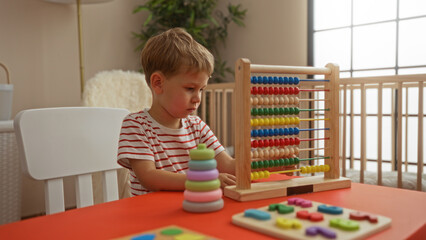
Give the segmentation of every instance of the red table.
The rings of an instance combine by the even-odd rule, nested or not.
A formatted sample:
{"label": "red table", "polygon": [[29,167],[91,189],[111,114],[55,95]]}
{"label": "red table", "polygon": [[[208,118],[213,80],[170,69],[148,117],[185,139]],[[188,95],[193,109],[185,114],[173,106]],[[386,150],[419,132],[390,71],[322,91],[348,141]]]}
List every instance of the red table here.
{"label": "red table", "polygon": [[[269,237],[231,224],[231,216],[250,208],[257,208],[271,204],[285,201],[288,197],[246,202],[238,202],[224,197],[225,208],[217,212],[200,214],[185,212],[182,208],[183,192],[158,192],[143,196],[135,197],[79,209],[70,210],[62,213],[39,217],[0,226],[0,239],[108,239],[130,235],[170,225],[176,225],[222,239],[272,239]],[[426,193],[414,191],[369,185],[352,183],[352,188],[322,192],[298,195],[298,197],[343,207],[374,213],[392,218],[392,227],[370,237],[374,239],[426,239]]]}

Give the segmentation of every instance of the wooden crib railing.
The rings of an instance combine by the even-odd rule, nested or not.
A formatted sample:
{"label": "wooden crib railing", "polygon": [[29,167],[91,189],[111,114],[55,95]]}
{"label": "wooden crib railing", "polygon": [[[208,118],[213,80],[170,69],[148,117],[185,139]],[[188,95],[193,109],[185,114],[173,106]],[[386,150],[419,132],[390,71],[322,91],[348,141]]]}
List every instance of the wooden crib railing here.
{"label": "wooden crib railing", "polygon": [[[423,136],[424,131],[423,124],[425,120],[424,107],[424,83],[426,79],[426,74],[418,74],[414,75],[404,75],[373,77],[345,78],[340,79],[340,131],[341,135],[340,144],[340,154],[342,161],[342,175],[346,177],[346,169],[359,168],[359,181],[364,182],[364,171],[377,171],[377,184],[382,186],[383,164],[390,164],[391,170],[397,172],[397,187],[402,188],[403,171],[415,171],[417,175],[417,190],[422,191],[422,178],[425,166],[423,147],[424,147]],[[202,104],[199,110],[199,115],[208,124],[224,146],[234,146],[234,110],[239,106],[234,106],[234,83],[208,84],[203,97]],[[383,156],[384,147],[384,141],[383,136],[386,131],[391,133],[390,159]],[[377,127],[367,133],[367,119],[373,119]],[[377,149],[377,155],[367,157],[367,149]],[[417,136],[410,136],[408,129],[417,129]],[[377,163],[377,169],[367,168],[367,163]],[[382,119],[386,119],[391,122],[390,127],[385,126]],[[416,104],[417,113],[409,110]],[[384,109],[384,105],[388,106],[390,101],[390,109]],[[372,104],[377,111],[371,112]],[[416,118],[417,123],[409,124]],[[373,138],[377,138],[376,142],[370,142]],[[417,166],[414,170],[410,166]]]}

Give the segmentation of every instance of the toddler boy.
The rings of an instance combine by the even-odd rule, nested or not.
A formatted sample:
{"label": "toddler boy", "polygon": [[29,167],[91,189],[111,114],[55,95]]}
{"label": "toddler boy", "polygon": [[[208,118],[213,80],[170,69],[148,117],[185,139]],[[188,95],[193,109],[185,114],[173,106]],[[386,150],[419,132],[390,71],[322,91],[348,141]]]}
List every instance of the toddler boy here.
{"label": "toddler boy", "polygon": [[141,60],[147,83],[151,90],[153,99],[151,108],[135,113],[129,114],[123,121],[120,137],[117,163],[130,170],[131,195],[141,195],[149,192],[163,190],[184,190],[189,159],[189,151],[196,148],[199,143],[205,143],[207,147],[214,150],[218,169],[220,173],[219,178],[222,187],[235,184],[235,161],[225,152],[223,147],[210,129],[199,117],[191,115],[196,112],[201,100],[201,95],[214,69],[214,57],[207,49],[197,42],[184,30],[180,28],[173,28],[149,39],[142,51]]}

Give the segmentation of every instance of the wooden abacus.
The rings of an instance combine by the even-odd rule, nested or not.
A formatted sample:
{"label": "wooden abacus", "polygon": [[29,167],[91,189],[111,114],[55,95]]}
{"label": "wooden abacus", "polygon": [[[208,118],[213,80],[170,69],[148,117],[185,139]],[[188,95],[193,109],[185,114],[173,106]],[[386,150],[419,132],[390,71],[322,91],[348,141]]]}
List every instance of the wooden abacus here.
{"label": "wooden abacus", "polygon": [[[224,196],[240,201],[246,201],[271,198],[311,192],[315,192],[350,187],[351,183],[349,179],[340,177],[339,156],[339,67],[334,64],[327,64],[325,68],[311,67],[297,67],[251,64],[248,59],[240,59],[236,62],[235,75],[235,102],[236,106],[235,117],[235,133],[236,185],[224,188]],[[324,157],[325,165],[300,169],[273,172],[267,171],[260,171],[252,173],[253,157],[257,152],[252,152],[252,148],[261,147],[265,144],[275,146],[273,154],[280,156],[291,154],[289,158],[298,163],[299,159],[292,157],[298,154],[299,149],[295,147],[288,149],[281,146],[296,145],[301,141],[309,141],[318,139],[283,138],[279,139],[255,140],[251,128],[257,126],[296,125],[303,121],[324,120],[324,137],[320,140],[327,140],[328,145],[324,149]],[[253,114],[252,105],[256,105],[260,101],[264,101],[262,105],[268,105],[271,101],[274,106],[273,111],[277,111],[278,115],[298,114],[302,109],[293,107],[292,110],[277,107],[290,101],[297,105],[299,101],[308,100],[295,97],[288,99],[284,94],[291,94],[295,95],[304,91],[324,91],[326,100],[324,109],[303,109],[307,111],[314,110],[324,110],[324,119],[301,119],[297,117],[285,117],[264,119],[256,121],[250,118]],[[277,85],[299,84],[300,79],[290,81],[269,77],[269,81],[257,82],[258,86],[252,85],[253,79],[251,74],[281,74],[324,75],[324,80],[318,80],[324,82],[324,89],[300,89],[296,87],[282,87]],[[266,178],[272,173],[283,173],[297,171],[303,173],[324,172],[324,176],[311,176],[278,181],[251,183],[252,179]],[[269,94],[271,91],[287,98],[251,98],[251,94]],[[277,86],[266,88],[266,84],[274,84]],[[317,158],[300,159],[301,160],[312,160]],[[301,81],[318,81],[316,80],[300,80]],[[303,129],[307,130],[319,130],[317,129]],[[272,163],[277,162],[275,158]],[[295,130],[297,128],[289,128]]]}

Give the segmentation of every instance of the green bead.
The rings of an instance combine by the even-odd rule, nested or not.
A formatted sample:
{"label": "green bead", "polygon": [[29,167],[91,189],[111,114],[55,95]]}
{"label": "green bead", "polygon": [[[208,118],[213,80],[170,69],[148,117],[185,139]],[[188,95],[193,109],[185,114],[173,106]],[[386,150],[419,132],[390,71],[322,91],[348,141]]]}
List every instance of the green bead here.
{"label": "green bead", "polygon": [[265,113],[264,112],[262,108],[260,108],[256,111],[258,111],[257,114],[257,115],[261,116]]}
{"label": "green bead", "polygon": [[284,108],[284,115],[288,115],[288,111],[289,113],[288,109],[289,108]]}
{"label": "green bead", "polygon": [[290,165],[289,161],[290,160],[286,158],[285,160],[284,158],[284,166],[286,166]]}
{"label": "green bead", "polygon": [[292,114],[293,116],[294,112],[293,108],[289,108],[289,109],[288,111],[291,116]]}
{"label": "green bead", "polygon": [[282,115],[284,114],[284,108],[279,108],[279,114]]}
{"label": "green bead", "polygon": [[264,166],[263,162],[261,161],[257,161],[258,168],[263,168]]}
{"label": "green bead", "polygon": [[251,114],[252,116],[256,116],[257,114],[257,110],[258,109],[255,108],[251,109]]}
{"label": "green bead", "polygon": [[254,169],[258,168],[257,167],[257,163],[256,162],[252,162],[251,164],[251,168]]}
{"label": "green bead", "polygon": [[269,166],[272,167],[276,166],[275,165],[274,161],[272,160],[267,161],[269,162]]}
{"label": "green bead", "polygon": [[293,158],[289,158],[289,164],[292,165],[294,164],[294,159]]}
{"label": "green bead", "polygon": [[282,159],[279,159],[279,166],[284,166],[285,162],[284,159],[280,158]]}
{"label": "green bead", "polygon": [[279,115],[279,109],[278,108],[274,108],[274,115]]}
{"label": "green bead", "polygon": [[274,160],[274,164],[276,167],[280,166],[280,163],[278,159],[276,160]]}
{"label": "green bead", "polygon": [[268,160],[264,160],[263,163],[264,168],[268,168],[269,167],[269,163]]}
{"label": "green bead", "polygon": [[268,111],[268,115],[273,115],[274,113],[274,112],[273,108],[269,108]]}
{"label": "green bead", "polygon": [[300,109],[296,107],[294,108],[294,112],[297,116],[300,112]]}
{"label": "green bead", "polygon": [[295,157],[294,160],[294,164],[299,164],[300,162],[299,158],[297,157]]}

